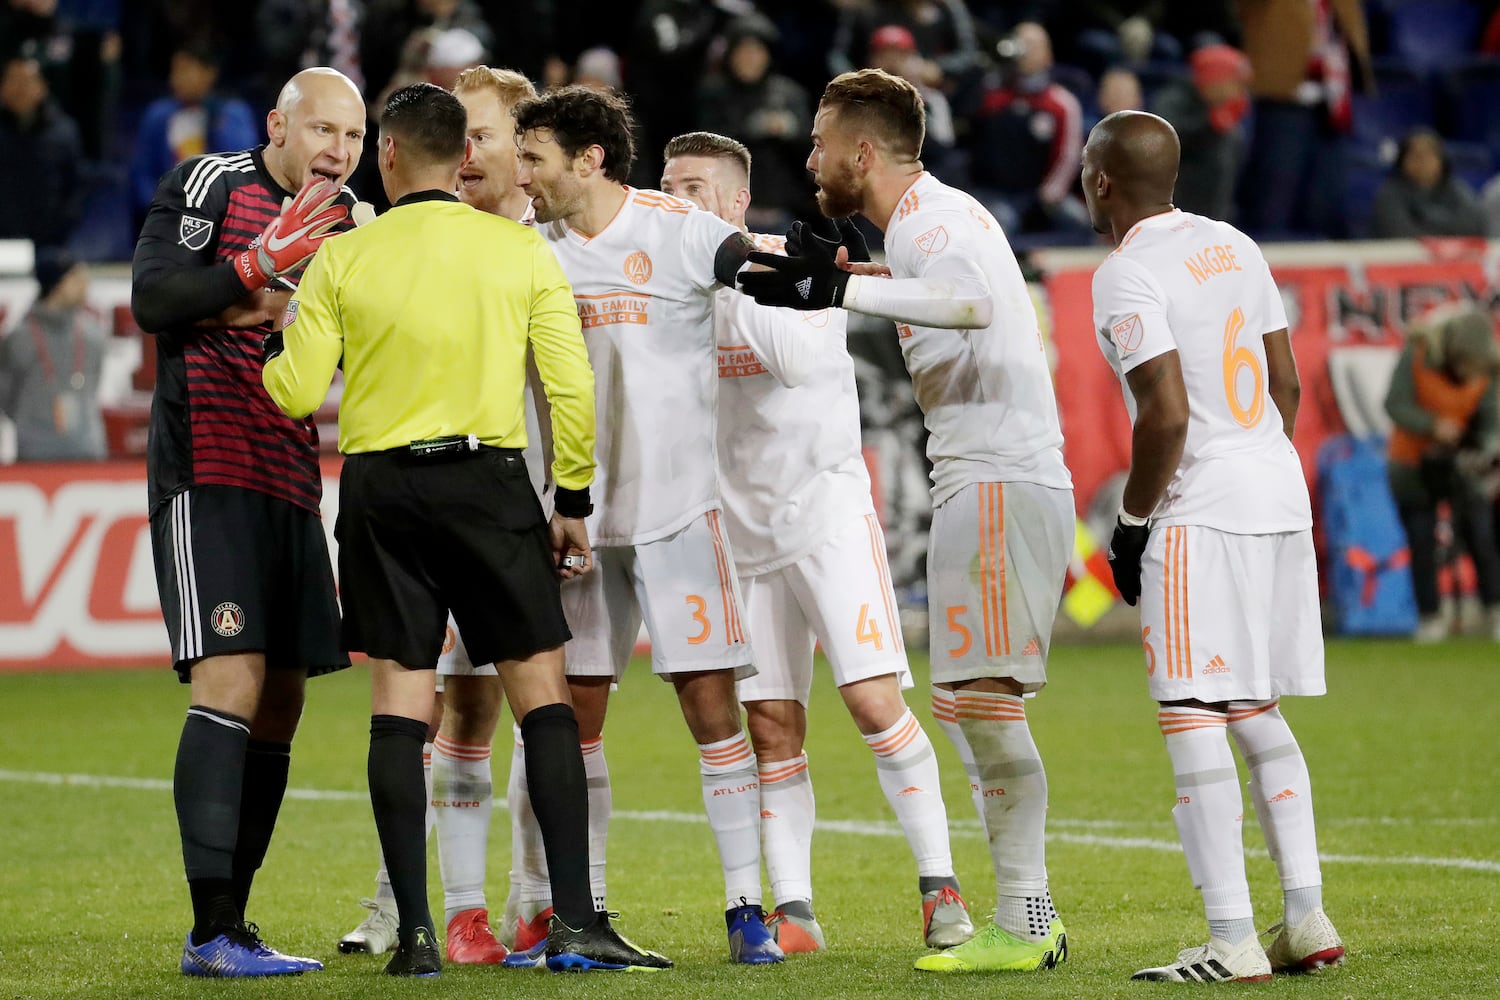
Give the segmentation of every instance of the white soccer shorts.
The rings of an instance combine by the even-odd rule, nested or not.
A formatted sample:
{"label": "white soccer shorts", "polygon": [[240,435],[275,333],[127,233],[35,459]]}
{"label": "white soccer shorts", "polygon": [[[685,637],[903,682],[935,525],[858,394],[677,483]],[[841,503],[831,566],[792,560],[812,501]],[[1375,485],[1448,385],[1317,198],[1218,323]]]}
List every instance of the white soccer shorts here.
{"label": "white soccer shorts", "polygon": [[670,537],[634,546],[594,548],[595,568],[588,574],[562,583],[562,603],[573,637],[566,645],[567,673],[570,677],[609,677],[621,680],[643,621],[651,641],[653,672],[660,675],[732,668],[738,679],[753,675],[733,557],[723,530],[720,511],[710,510]]}
{"label": "white soccer shorts", "polygon": [[895,673],[903,689],[912,685],[886,554],[883,532],[875,514],[854,517],[832,540],[789,566],[740,580],[758,674],[738,684],[739,701],[796,700],[806,707],[812,686],[814,641],[822,644],[837,686]]}
{"label": "white soccer shorts", "polygon": [[1141,632],[1151,697],[1160,702],[1194,699],[1210,703],[1229,701],[1264,701],[1284,695],[1322,695],[1326,690],[1316,562],[1311,530],[1261,535],[1237,535],[1198,525],[1154,527],[1142,560]]}
{"label": "white soccer shorts", "polygon": [[492,663],[476,665],[472,663],[453,617],[450,612],[448,619],[442,648],[437,666],[437,674],[439,678],[446,676],[497,676],[497,667]]}
{"label": "white soccer shorts", "polygon": [[1074,541],[1075,517],[1072,491],[1025,483],[988,483],[969,484],[934,511],[928,557],[931,674],[933,682],[957,682],[986,677],[1011,677],[1027,691],[1037,691],[1046,684],[1046,660]]}

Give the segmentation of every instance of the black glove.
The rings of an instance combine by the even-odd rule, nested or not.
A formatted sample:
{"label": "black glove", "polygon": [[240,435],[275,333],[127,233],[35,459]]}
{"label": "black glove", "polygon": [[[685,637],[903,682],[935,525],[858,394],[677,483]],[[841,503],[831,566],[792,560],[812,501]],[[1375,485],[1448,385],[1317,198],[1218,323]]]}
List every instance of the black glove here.
{"label": "black glove", "polygon": [[277,330],[263,334],[263,363],[267,363],[284,352],[284,338],[283,331]]}
{"label": "black glove", "polygon": [[849,263],[870,262],[872,257],[862,232],[849,217],[831,220],[821,216],[808,224],[800,220],[794,222],[786,234],[786,254],[795,257],[805,255],[804,247],[807,241],[815,240],[832,246],[831,253],[835,255],[838,245],[847,248]]}
{"label": "black glove", "polygon": [[1149,537],[1150,524],[1131,526],[1118,519],[1109,545],[1108,560],[1116,587],[1128,605],[1135,606],[1141,594],[1141,559]]}
{"label": "black glove", "polygon": [[808,238],[805,230],[799,244],[802,255],[793,257],[753,250],[748,256],[749,261],[772,269],[763,271],[743,271],[738,275],[739,287],[759,304],[811,311],[842,305],[844,292],[851,274],[837,267],[834,256],[838,243],[820,237]]}

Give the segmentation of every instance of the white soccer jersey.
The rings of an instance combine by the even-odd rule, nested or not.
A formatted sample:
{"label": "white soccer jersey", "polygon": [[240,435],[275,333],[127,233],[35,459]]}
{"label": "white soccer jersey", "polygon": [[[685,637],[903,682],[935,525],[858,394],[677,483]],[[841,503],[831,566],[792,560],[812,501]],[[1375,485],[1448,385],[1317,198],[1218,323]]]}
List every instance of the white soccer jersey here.
{"label": "white soccer jersey", "polygon": [[[850,520],[873,512],[870,481],[863,458],[854,366],[847,349],[847,313],[836,309],[808,312],[762,306],[738,291],[723,289],[717,295],[714,323],[718,347],[720,482],[729,537],[741,578],[761,575],[794,562],[825,543]],[[757,249],[781,253],[785,242],[782,237],[753,235]]]}
{"label": "white soccer jersey", "polygon": [[1018,481],[1069,490],[1073,481],[1062,459],[1062,437],[1051,375],[1034,307],[1013,251],[996,220],[975,199],[923,172],[905,193],[885,230],[886,259],[894,278],[924,277],[941,262],[958,256],[980,267],[993,300],[992,324],[980,329],[940,329],[897,323],[901,348],[929,434],[928,455],[933,463],[933,502],[940,505],[969,483]]}
{"label": "white soccer jersey", "polygon": [[1182,458],[1153,519],[1157,525],[1199,524],[1232,533],[1257,534],[1299,530],[1311,527],[1310,499],[1296,451],[1285,436],[1281,417],[1268,391],[1263,335],[1288,327],[1281,297],[1257,244],[1229,224],[1176,210],[1142,219],[1098,269],[1093,280],[1094,323],[1099,347],[1121,380],[1126,405],[1134,422],[1137,407],[1124,376],[1140,364],[1173,350],[1178,352],[1188,399],[1189,423]]}
{"label": "white soccer jersey", "polygon": [[588,238],[558,220],[541,226],[574,290],[595,382],[597,422],[595,512],[587,524],[595,546],[637,545],[672,535],[702,513],[720,506],[715,445],[716,386],[712,321],[715,254],[722,243],[739,230],[715,216],[659,191],[627,188],[624,205],[603,232]]}

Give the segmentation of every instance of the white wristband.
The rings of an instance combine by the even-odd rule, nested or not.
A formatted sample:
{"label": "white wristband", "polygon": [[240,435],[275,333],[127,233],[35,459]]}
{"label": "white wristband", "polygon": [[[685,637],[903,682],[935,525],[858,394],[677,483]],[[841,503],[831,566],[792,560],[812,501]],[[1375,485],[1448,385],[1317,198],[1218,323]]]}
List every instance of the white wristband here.
{"label": "white wristband", "polygon": [[1129,513],[1122,507],[1119,512],[1119,521],[1126,526],[1131,527],[1137,527],[1146,525],[1149,521],[1149,517],[1138,517]]}

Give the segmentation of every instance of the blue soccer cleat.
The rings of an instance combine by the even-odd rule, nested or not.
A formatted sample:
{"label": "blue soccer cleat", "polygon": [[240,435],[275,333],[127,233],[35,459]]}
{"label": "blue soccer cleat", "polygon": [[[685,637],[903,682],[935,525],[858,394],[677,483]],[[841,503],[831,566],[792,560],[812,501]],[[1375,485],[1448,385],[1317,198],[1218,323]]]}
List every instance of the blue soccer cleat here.
{"label": "blue soccer cleat", "polygon": [[546,952],[547,938],[544,937],[527,951],[512,951],[500,962],[503,966],[511,968],[538,969],[546,967]]}
{"label": "blue soccer cleat", "polygon": [[183,974],[192,976],[226,978],[250,978],[301,974],[323,968],[319,962],[284,955],[264,946],[253,926],[242,923],[229,928],[200,945],[194,945],[190,933],[185,941],[180,967]]}
{"label": "blue soccer cleat", "polygon": [[654,971],[671,968],[674,963],[658,953],[641,948],[619,934],[610,924],[610,914],[599,912],[591,926],[580,929],[571,928],[560,916],[551,917],[548,936],[543,946],[546,968],[554,972],[629,971]]}
{"label": "blue soccer cleat", "polygon": [[742,897],[742,905],[728,910],[725,914],[731,962],[756,965],[779,963],[785,961],[785,955],[773,936],[772,930],[766,926],[766,916],[760,904],[747,904]]}

